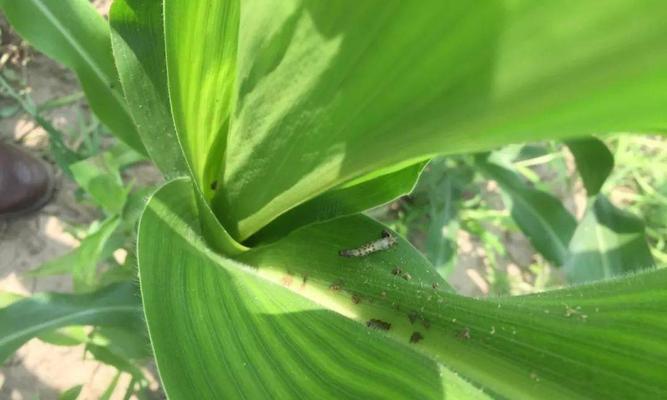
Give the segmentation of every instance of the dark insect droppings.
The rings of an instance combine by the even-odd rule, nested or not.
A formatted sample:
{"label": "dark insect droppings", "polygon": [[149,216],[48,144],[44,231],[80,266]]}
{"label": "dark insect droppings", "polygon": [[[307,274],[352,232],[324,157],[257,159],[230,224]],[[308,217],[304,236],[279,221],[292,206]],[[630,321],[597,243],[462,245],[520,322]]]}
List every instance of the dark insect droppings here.
{"label": "dark insect droppings", "polygon": [[387,331],[391,328],[391,323],[386,322],[378,319],[370,319],[367,323],[367,327],[374,329],[382,330]]}
{"label": "dark insect droppings", "polygon": [[423,335],[420,333],[416,331],[411,335],[410,339],[410,343],[417,343],[423,339]]}
{"label": "dark insect droppings", "polygon": [[414,324],[415,322],[418,318],[418,316],[416,312],[411,312],[408,314],[408,318],[411,324]]}
{"label": "dark insect droppings", "polygon": [[214,180],[211,184],[210,186],[211,190],[215,191],[217,189],[218,181],[216,180]]}

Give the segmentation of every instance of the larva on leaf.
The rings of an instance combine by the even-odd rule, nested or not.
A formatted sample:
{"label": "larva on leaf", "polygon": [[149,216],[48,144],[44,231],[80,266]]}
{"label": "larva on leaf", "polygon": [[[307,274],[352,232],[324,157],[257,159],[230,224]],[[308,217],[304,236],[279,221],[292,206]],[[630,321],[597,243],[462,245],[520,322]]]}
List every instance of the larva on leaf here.
{"label": "larva on leaf", "polygon": [[380,239],[367,243],[357,248],[351,249],[341,250],[339,253],[340,256],[347,257],[364,257],[370,254],[380,251],[386,250],[396,245],[397,243],[397,238],[391,234],[388,230],[383,230]]}

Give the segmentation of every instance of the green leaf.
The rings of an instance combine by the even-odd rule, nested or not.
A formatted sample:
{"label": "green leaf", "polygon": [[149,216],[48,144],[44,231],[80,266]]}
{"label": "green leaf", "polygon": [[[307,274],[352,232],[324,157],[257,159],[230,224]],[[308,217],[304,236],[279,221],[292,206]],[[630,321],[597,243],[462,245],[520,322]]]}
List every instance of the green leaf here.
{"label": "green leaf", "polygon": [[179,139],[195,181],[208,200],[216,189],[223,162],[236,72],[236,56],[239,4],[238,0],[227,1],[223,0],[195,1],[185,0],[164,0],[165,46],[169,92],[173,117]]}
{"label": "green leaf", "polygon": [[[377,397],[390,390],[396,398],[419,398],[440,396],[438,369],[435,363],[409,351],[404,345],[389,342],[379,333],[368,331],[332,312],[321,309],[317,304],[259,277],[251,270],[231,260],[222,258],[207,249],[199,236],[198,226],[188,223],[196,219],[196,204],[188,180],[178,180],[167,184],[153,196],[141,220],[139,238],[140,279],[151,340],[165,390],[170,398],[266,397],[321,397],[337,393],[345,397]],[[302,285],[300,277],[295,277],[294,286]],[[396,358],[401,358],[401,365],[391,365]],[[357,347],[366,347],[364,352],[357,351]]]}
{"label": "green leaf", "polygon": [[0,308],[3,308],[24,298],[25,296],[20,294],[8,292],[0,292]]}
{"label": "green leaf", "polygon": [[[444,2],[433,0],[415,2],[397,1],[345,1],[316,3],[303,0],[286,0],[268,8],[263,1],[244,1],[240,12],[236,91],[221,187],[213,200],[217,213],[240,241],[245,239],[290,209],[341,184],[379,168],[422,160],[439,153],[450,154],[478,151],[513,142],[621,131],[648,132],[666,131],[667,74],[667,10],[659,0],[636,1],[618,0],[603,7],[590,2],[551,1],[547,4],[529,1]],[[214,18],[187,22],[199,30]],[[210,50],[205,56],[223,59]],[[190,32],[175,30],[180,37]]]}
{"label": "green leaf", "polygon": [[351,182],[329,191],[302,204],[282,215],[251,238],[250,243],[264,243],[275,240],[300,227],[314,223],[327,221],[339,217],[359,213],[380,204],[384,204],[412,191],[419,176],[424,167],[424,163],[419,163],[412,166],[393,172],[389,172],[383,175]]}
{"label": "green leaf", "polygon": [[634,215],[617,208],[601,193],[590,200],[586,214],[576,230],[569,245],[570,254],[565,265],[565,271],[569,280],[573,282],[586,282],[604,279],[630,272],[653,267],[655,264],[646,240],[643,221]]}
{"label": "green leaf", "polygon": [[119,215],[122,211],[128,195],[129,189],[124,187],[119,170],[119,166],[115,164],[110,153],[104,152],[97,155],[70,165],[70,170],[75,181],[88,193],[89,193],[96,203],[111,215]]}
{"label": "green leaf", "polygon": [[81,385],[76,385],[62,393],[60,395],[57,400],[76,400],[78,397],[81,391],[83,386]]}
{"label": "green leaf", "polygon": [[130,360],[122,355],[118,354],[108,347],[97,345],[93,343],[88,343],[86,346],[86,351],[90,352],[95,359],[103,363],[115,367],[118,371],[127,372],[137,379],[143,379],[143,374],[139,368]]}
{"label": "green leaf", "polygon": [[187,174],[188,172],[183,154],[178,143],[172,118],[168,95],[164,37],[162,17],[162,1],[116,0],[111,7],[110,14],[111,37],[115,60],[124,92],[139,133],[151,158],[168,178]]}
{"label": "green leaf", "polygon": [[86,342],[89,339],[84,326],[67,326],[50,332],[46,332],[37,336],[41,341],[58,346],[76,346]]}
{"label": "green leaf", "polygon": [[100,397],[100,399],[98,400],[109,400],[111,397],[119,381],[121,371],[118,371],[114,376],[114,377]]}
{"label": "green leaf", "polygon": [[108,24],[87,0],[20,0],[18,1],[5,1],[0,4],[9,21],[17,32],[40,51],[75,71],[81,83],[84,92],[92,109],[103,123],[107,125],[115,135],[139,152],[146,153],[129,113],[127,105],[121,93],[112,55]]}
{"label": "green leaf", "polygon": [[569,140],[565,142],[574,157],[578,171],[581,177],[588,196],[593,196],[599,193],[604,183],[613,169],[614,163],[614,158],[612,154],[605,144],[601,140],[591,137],[585,138]]}
{"label": "green leaf", "polygon": [[60,257],[46,262],[28,273],[32,276],[44,276],[71,273],[76,291],[83,291],[88,290],[94,287],[96,282],[96,277],[97,265],[100,261],[105,245],[119,225],[120,221],[118,217],[112,217],[101,223],[96,230],[86,236],[81,242],[78,247],[66,254]]}
{"label": "green leaf", "polygon": [[133,324],[135,320],[142,318],[141,307],[136,292],[136,288],[132,283],[112,285],[88,294],[70,294],[48,293],[37,294],[13,304],[5,308],[0,309],[0,361],[4,361],[25,342],[34,337],[66,326],[79,325],[125,326]]}
{"label": "green leaf", "polygon": [[97,327],[93,333],[91,342],[96,345],[104,347],[108,349],[118,356],[131,360],[139,360],[146,359],[152,355],[146,331],[145,330],[145,324],[143,320],[136,320],[135,326],[129,327]]}
{"label": "green leaf", "polygon": [[568,245],[578,225],[573,215],[563,206],[562,201],[546,192],[535,189],[525,182],[513,171],[505,168],[489,159],[478,157],[476,164],[485,175],[496,181],[507,195],[510,205],[512,217],[522,232],[526,235],[533,245],[544,257],[558,266],[564,265],[568,256]]}
{"label": "green leaf", "polygon": [[[418,203],[414,206],[416,210],[424,209],[428,216],[428,227],[426,234],[425,254],[441,275],[446,277],[455,266],[456,248],[456,243],[459,226],[458,213],[464,191],[474,177],[473,167],[464,162],[445,157],[441,157],[431,161],[422,175],[419,183],[411,197],[416,198]],[[426,203],[422,205],[417,200],[421,197],[425,198]]]}
{"label": "green leaf", "polygon": [[[197,205],[188,180],[177,180],[164,185],[151,199],[140,223],[138,243],[141,288],[150,335],[165,390],[170,398],[263,397],[380,398],[391,392],[393,398],[443,398],[456,392],[449,384],[474,391],[465,381],[449,381],[450,373],[439,373],[445,364],[464,379],[483,387],[496,396],[508,398],[654,398],[667,395],[665,380],[667,345],[662,337],[667,322],[662,316],[667,303],[667,270],[660,270],[602,283],[534,295],[485,300],[466,298],[432,286],[439,276],[407,242],[401,239],[395,247],[363,258],[341,258],[337,251],[377,238],[383,226],[363,216],[350,216],[303,228],[272,244],[244,252],[234,262],[207,249],[196,221]],[[370,329],[385,326],[388,330]]]}
{"label": "green leaf", "polygon": [[0,107],[0,117],[1,119],[8,118],[12,117],[14,115],[20,110],[20,106],[17,104],[11,104],[11,105]]}
{"label": "green leaf", "polygon": [[168,86],[172,113],[178,138],[195,183],[195,195],[200,211],[198,217],[206,238],[212,247],[227,254],[236,254],[246,248],[233,239],[227,227],[222,225],[207,203],[219,186],[219,177],[222,168],[231,108],[231,93],[235,83],[238,18],[238,0],[226,1],[221,0],[207,1],[164,0],[165,53],[167,66]]}

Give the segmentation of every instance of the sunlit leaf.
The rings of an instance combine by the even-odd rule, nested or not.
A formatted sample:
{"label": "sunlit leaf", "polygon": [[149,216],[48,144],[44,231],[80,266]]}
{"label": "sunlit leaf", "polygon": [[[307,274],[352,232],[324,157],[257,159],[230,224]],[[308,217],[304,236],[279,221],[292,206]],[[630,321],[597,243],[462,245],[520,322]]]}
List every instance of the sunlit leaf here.
{"label": "sunlit leaf", "polygon": [[338,251],[377,237],[382,226],[363,216],[352,216],[301,228],[281,240],[240,254],[236,262],[213,253],[203,242],[196,220],[196,203],[186,179],[168,183],[155,194],[142,217],[139,236],[140,279],[149,330],[165,390],[171,398],[248,397],[295,397],[380,398],[391,392],[393,398],[441,398],[449,395],[448,374],[437,373],[445,365],[465,378],[504,398],[655,398],[667,394],[665,383],[667,346],[661,335],[667,324],[661,316],[667,303],[667,271],[661,270],[599,284],[527,296],[480,300],[459,296],[438,287],[438,274],[401,238],[395,247],[361,258],[343,258]]}
{"label": "sunlit leaf", "polygon": [[87,332],[84,326],[75,326],[66,326],[50,332],[46,332],[37,336],[41,341],[58,346],[76,346],[86,342],[88,338]]}
{"label": "sunlit leaf", "polygon": [[171,113],[168,94],[161,1],[115,0],[111,8],[110,13],[111,36],[115,60],[120,76],[120,80],[138,130],[149,154],[154,162],[167,177],[188,174],[185,161],[177,139]]}
{"label": "sunlit leaf", "polygon": [[89,233],[81,242],[78,247],[60,257],[48,261],[28,273],[33,276],[44,276],[71,273],[76,290],[83,291],[88,290],[94,287],[96,282],[96,275],[97,267],[106,244],[113,234],[120,222],[119,217],[112,217],[101,223],[95,231]]}
{"label": "sunlit leaf", "polygon": [[614,1],[602,7],[597,2],[573,2],[565,0],[544,2],[524,1],[447,2],[437,1],[365,1],[311,2],[303,0],[287,0],[268,6],[265,0],[248,0],[241,4],[237,63],[238,75],[221,189],[213,200],[215,211],[240,241],[297,205],[347,181],[380,168],[408,163],[434,155],[480,151],[513,142],[611,132],[653,132],[666,130],[667,76],[667,9],[660,0]]}
{"label": "sunlit leaf", "polygon": [[164,11],[165,47],[169,90],[172,111],[177,133],[196,182],[208,200],[213,195],[222,166],[233,98],[232,94],[236,75],[236,57],[239,5],[239,0],[164,0]]}

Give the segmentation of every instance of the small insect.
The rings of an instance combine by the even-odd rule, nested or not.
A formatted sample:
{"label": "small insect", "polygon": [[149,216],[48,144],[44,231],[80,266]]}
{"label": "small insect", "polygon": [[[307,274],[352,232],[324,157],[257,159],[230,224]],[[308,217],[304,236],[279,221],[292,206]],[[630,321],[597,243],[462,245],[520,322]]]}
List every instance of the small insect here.
{"label": "small insect", "polygon": [[392,273],[393,275],[398,276],[402,273],[402,271],[397,265],[394,269],[393,267]]}
{"label": "small insect", "polygon": [[347,249],[339,251],[339,255],[343,257],[364,257],[370,254],[381,251],[386,250],[396,245],[397,241],[396,237],[392,235],[389,231],[383,229],[382,234],[380,239],[367,243],[357,248],[351,249]]}
{"label": "small insect", "polygon": [[423,339],[424,338],[422,334],[420,332],[414,331],[410,338],[410,343],[417,343]]}
{"label": "small insect", "polygon": [[216,180],[214,180],[210,185],[210,189],[214,191],[216,190],[218,185],[218,181]]}
{"label": "small insect", "polygon": [[437,282],[433,282],[432,284],[432,288],[435,289],[436,289],[440,286],[439,285]]}
{"label": "small insect", "polygon": [[378,319],[371,319],[367,321],[367,327],[374,329],[388,331],[391,327],[391,323],[386,322]]}
{"label": "small insect", "polygon": [[408,281],[412,279],[412,276],[408,273],[404,273],[402,276],[402,278]]}
{"label": "small insect", "polygon": [[356,295],[352,295],[351,299],[354,304],[359,304],[361,300],[361,298],[360,297]]}
{"label": "small insect", "polygon": [[337,291],[341,290],[341,284],[339,283],[333,282],[329,287],[329,289],[333,291]]}

